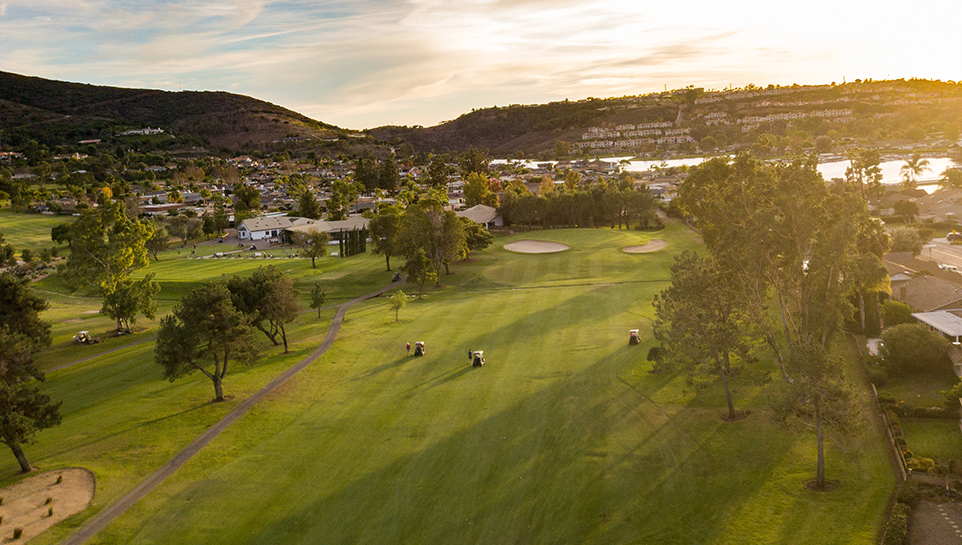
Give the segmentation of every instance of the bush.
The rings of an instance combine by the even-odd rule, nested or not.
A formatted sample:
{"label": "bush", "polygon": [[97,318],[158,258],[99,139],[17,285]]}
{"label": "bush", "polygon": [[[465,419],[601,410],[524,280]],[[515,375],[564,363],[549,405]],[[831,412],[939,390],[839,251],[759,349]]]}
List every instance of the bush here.
{"label": "bush", "polygon": [[908,518],[911,508],[906,503],[896,503],[891,515],[886,526],[885,536],[883,541],[883,545],[901,545],[905,538],[908,526]]}
{"label": "bush", "polygon": [[908,468],[914,471],[929,473],[939,473],[938,468],[933,459],[921,457],[914,457],[910,459],[906,457],[906,464]]}
{"label": "bush", "polygon": [[873,366],[868,368],[868,377],[871,383],[875,385],[877,388],[882,387],[886,385],[888,380],[888,374],[880,367]]}
{"label": "bush", "polygon": [[910,306],[899,301],[888,299],[882,305],[882,310],[883,320],[886,328],[906,323],[915,323],[915,319],[911,317],[912,310]]}
{"label": "bush", "polygon": [[907,504],[913,507],[915,506],[918,500],[918,487],[916,482],[912,481],[904,481],[899,488],[897,492],[897,502]]}
{"label": "bush", "polygon": [[882,337],[884,344],[881,351],[889,375],[908,375],[919,373],[942,375],[952,372],[952,366],[948,356],[949,342],[938,334],[919,324],[901,324],[890,328],[883,332]]}
{"label": "bush", "polygon": [[19,540],[23,533],[23,528],[15,528],[13,532],[13,540]]}
{"label": "bush", "polygon": [[[916,418],[939,419],[953,419],[957,417],[957,411],[950,411],[942,407],[906,407],[906,411],[907,415]],[[958,404],[957,399],[955,404]]]}
{"label": "bush", "polygon": [[892,245],[891,251],[896,252],[912,252],[914,256],[920,253],[924,244],[924,239],[918,230],[912,227],[906,226],[900,226],[891,229],[890,234]]}

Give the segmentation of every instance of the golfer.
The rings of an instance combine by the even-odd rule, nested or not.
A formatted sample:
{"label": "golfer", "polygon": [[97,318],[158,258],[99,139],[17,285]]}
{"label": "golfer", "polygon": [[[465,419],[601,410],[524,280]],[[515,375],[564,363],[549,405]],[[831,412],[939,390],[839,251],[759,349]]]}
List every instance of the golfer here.
{"label": "golfer", "polygon": [[408,342],[406,345],[407,355],[410,356],[411,354],[411,344]]}

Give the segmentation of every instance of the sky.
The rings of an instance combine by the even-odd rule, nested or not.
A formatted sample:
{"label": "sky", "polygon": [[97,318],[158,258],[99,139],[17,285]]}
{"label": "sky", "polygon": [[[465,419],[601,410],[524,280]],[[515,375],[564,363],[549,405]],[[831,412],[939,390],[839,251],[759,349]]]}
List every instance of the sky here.
{"label": "sky", "polygon": [[903,3],[812,0],[801,2],[690,0],[682,2],[643,0],[354,0],[350,1],[196,0],[0,0],[0,71],[89,84],[172,90],[221,90],[256,97],[345,128],[362,129],[385,125],[435,125],[477,108],[642,94],[693,85],[710,89],[775,84],[825,84],[864,78],[923,78],[962,81],[958,21],[962,19],[962,2],[925,0]]}

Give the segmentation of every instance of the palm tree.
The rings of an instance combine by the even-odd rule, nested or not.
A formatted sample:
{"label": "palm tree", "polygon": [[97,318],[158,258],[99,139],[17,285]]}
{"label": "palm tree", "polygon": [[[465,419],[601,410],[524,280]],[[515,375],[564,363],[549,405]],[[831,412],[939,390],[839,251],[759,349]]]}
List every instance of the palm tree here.
{"label": "palm tree", "polygon": [[925,171],[930,170],[928,159],[922,159],[920,152],[915,152],[911,159],[906,159],[906,164],[901,167],[900,174],[903,180],[903,189],[908,190],[916,189],[918,177]]}

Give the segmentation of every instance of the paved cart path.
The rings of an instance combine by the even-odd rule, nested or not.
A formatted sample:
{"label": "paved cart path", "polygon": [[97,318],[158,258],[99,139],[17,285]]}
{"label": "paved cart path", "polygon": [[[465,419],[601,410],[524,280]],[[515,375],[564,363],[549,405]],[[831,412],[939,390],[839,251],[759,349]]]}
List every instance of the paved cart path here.
{"label": "paved cart path", "polygon": [[62,545],[79,545],[87,541],[156,487],[229,426],[247,412],[259,401],[322,355],[333,345],[347,311],[352,305],[380,295],[398,286],[404,282],[404,278],[380,290],[354,299],[339,306],[323,342],[314,352],[287,370],[240,404],[176,455],[168,462],[125,495],[99,513],[63,542]]}

